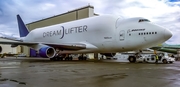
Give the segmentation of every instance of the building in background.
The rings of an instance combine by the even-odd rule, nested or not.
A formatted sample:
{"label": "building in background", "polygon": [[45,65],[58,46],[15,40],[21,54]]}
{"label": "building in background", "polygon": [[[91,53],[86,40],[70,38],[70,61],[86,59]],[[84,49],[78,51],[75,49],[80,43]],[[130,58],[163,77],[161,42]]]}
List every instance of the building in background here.
{"label": "building in background", "polygon": [[[30,23],[26,24],[27,27],[30,31],[34,29],[43,27],[57,24],[67,22],[81,19],[90,17],[94,16],[98,16],[98,15],[94,13],[94,7],[90,5],[83,7],[69,11],[68,12],[57,15],[47,18],[40,20]],[[27,55],[28,56],[32,57],[37,56],[36,54],[37,52],[27,47],[23,46],[23,50],[22,48],[23,53]]]}
{"label": "building in background", "polygon": [[[20,54],[21,52],[21,47],[19,46],[12,48],[11,45],[6,45],[2,44],[4,45],[1,44],[0,45],[2,48],[1,54],[5,53],[8,54]],[[4,39],[0,38],[0,41],[12,41],[10,40]]]}

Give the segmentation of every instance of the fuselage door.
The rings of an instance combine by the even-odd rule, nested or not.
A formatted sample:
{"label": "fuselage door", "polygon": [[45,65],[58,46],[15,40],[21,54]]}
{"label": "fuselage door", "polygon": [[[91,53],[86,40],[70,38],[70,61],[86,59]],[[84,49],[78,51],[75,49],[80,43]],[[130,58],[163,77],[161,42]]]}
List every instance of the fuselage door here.
{"label": "fuselage door", "polygon": [[120,41],[124,41],[125,37],[125,31],[123,30],[121,30],[119,34],[119,39]]}

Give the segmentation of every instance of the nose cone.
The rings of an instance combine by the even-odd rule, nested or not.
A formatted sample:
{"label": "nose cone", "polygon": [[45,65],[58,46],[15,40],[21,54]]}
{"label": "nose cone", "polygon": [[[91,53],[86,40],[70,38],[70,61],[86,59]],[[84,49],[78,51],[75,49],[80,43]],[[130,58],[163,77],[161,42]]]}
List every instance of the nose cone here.
{"label": "nose cone", "polygon": [[164,29],[164,39],[167,40],[172,37],[172,33],[167,29]]}

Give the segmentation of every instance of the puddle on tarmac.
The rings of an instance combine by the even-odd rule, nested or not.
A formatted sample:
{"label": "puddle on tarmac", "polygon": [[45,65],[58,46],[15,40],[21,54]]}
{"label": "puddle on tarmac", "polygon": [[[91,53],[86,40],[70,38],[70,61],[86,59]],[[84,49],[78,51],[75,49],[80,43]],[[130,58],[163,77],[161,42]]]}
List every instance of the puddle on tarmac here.
{"label": "puddle on tarmac", "polygon": [[4,61],[0,61],[0,69],[5,69],[12,68],[10,69],[15,68],[19,68],[21,66],[18,66],[22,63],[20,62],[14,62]]}
{"label": "puddle on tarmac", "polygon": [[9,79],[5,78],[1,78],[3,79],[0,79],[0,81],[7,81]]}
{"label": "puddle on tarmac", "polygon": [[22,63],[20,62],[14,62],[4,61],[0,61],[0,65],[20,65]]}
{"label": "puddle on tarmac", "polygon": [[6,67],[0,67],[2,69],[10,69],[15,68],[19,68],[19,66],[8,66]]}
{"label": "puddle on tarmac", "polygon": [[169,69],[176,70],[180,70],[180,68],[178,67],[165,67],[165,69]]}
{"label": "puddle on tarmac", "polygon": [[0,82],[7,82],[5,83],[9,82],[8,83],[12,82],[25,85],[27,84],[25,82],[21,82],[17,80],[4,78],[0,78]]}

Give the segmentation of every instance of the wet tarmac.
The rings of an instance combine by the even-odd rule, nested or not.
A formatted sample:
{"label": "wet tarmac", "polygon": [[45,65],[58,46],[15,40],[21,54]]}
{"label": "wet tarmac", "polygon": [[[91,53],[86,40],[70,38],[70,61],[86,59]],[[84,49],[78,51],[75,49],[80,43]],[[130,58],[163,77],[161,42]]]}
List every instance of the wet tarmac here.
{"label": "wet tarmac", "polygon": [[0,87],[180,87],[180,62],[176,61],[175,63],[171,64],[154,64],[136,63],[132,64],[132,63],[121,62],[87,61],[50,61],[47,59],[41,59],[33,58],[29,59],[19,58],[18,59],[12,58],[3,58],[5,59],[0,59]]}

